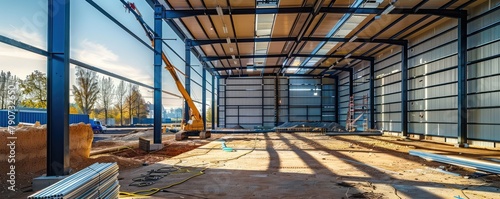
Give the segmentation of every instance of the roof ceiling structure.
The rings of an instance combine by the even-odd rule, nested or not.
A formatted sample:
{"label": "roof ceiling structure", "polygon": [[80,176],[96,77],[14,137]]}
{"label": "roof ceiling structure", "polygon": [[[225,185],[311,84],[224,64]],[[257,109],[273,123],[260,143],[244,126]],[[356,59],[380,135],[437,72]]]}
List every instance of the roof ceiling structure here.
{"label": "roof ceiling structure", "polygon": [[206,66],[219,76],[247,76],[277,74],[318,76],[335,69],[349,66],[354,61],[369,57],[374,57],[383,50],[398,41],[402,41],[452,19],[447,11],[455,11],[472,7],[485,0],[327,0],[158,0],[166,8],[166,19],[172,24],[188,39],[193,40],[193,49]]}

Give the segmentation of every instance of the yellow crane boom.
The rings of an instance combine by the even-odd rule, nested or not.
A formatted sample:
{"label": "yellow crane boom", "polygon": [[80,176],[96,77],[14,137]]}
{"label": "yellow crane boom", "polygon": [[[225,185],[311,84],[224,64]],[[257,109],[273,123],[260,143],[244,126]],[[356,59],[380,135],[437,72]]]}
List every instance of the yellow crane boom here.
{"label": "yellow crane boom", "polygon": [[[190,120],[188,121],[183,121],[181,127],[180,131],[176,133],[175,138],[177,141],[185,139],[190,135],[199,135],[201,139],[210,138],[210,132],[206,132],[204,129],[205,124],[199,111],[195,105],[191,97],[181,82],[175,70],[177,69],[174,66],[169,60],[166,55],[162,51],[162,59],[166,66],[165,67],[169,72],[173,78],[177,88],[187,103],[191,111]],[[146,24],[143,20],[141,14],[134,3],[129,3],[125,5],[136,17],[136,18],[141,25],[150,40],[153,47],[154,47],[154,33]]]}

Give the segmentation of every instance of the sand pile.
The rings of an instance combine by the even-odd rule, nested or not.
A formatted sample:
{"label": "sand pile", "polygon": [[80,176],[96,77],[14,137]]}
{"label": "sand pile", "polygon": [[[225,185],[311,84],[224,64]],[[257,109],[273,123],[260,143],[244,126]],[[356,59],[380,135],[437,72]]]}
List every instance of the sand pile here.
{"label": "sand pile", "polygon": [[[34,172],[46,169],[46,152],[47,142],[46,125],[41,126],[36,124],[33,126],[19,126],[15,128],[15,135],[10,135],[7,128],[0,128],[0,137],[1,143],[6,143],[9,141],[6,137],[18,137],[15,141],[15,164],[17,172]],[[82,123],[77,124],[71,124],[69,128],[70,140],[70,145],[69,147],[71,159],[87,159],[90,153],[93,137],[93,133],[90,125]],[[8,156],[11,150],[6,146],[2,146],[0,149],[0,165],[7,165]],[[8,168],[0,168],[1,171]]]}

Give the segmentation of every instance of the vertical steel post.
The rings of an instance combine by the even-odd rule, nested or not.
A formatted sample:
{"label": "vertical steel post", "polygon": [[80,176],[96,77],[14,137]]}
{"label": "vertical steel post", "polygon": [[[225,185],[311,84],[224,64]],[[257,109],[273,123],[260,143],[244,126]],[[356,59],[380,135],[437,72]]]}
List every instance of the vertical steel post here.
{"label": "vertical steel post", "polygon": [[465,11],[461,11],[461,15],[458,19],[458,97],[458,144],[461,148],[467,144],[467,11],[463,10]]}
{"label": "vertical steel post", "polygon": [[61,176],[69,174],[70,163],[69,144],[69,60],[70,38],[69,30],[70,26],[70,0],[48,0],[48,48],[47,67],[48,73],[47,92],[47,160],[46,164],[47,168],[47,176]]}
{"label": "vertical steel post", "polygon": [[215,129],[215,83],[216,85],[215,78],[215,74],[216,73],[212,74],[212,78],[211,89],[212,93],[211,94],[211,120],[212,126],[211,124],[211,129]]}
{"label": "vertical steel post", "polygon": [[162,106],[162,67],[161,69],[162,63],[162,24],[163,6],[160,4],[156,4],[154,10],[154,28],[155,32],[154,43],[154,51],[155,49],[154,56],[154,144],[161,144],[162,140]]}
{"label": "vertical steel post", "polygon": [[217,112],[218,110],[216,125],[218,127],[220,127],[220,116],[221,118],[220,111],[220,96],[221,98],[220,93],[220,78],[218,78],[220,77],[216,78],[217,90]]}
{"label": "vertical steel post", "polygon": [[265,105],[264,96],[265,92],[264,91],[265,85],[264,87],[265,80],[264,82],[264,77],[262,77],[261,80],[262,80],[261,83],[261,90],[262,88],[261,93],[261,116],[262,128],[264,125],[264,116],[265,118],[264,111],[264,103]]}
{"label": "vertical steel post", "polygon": [[[191,88],[190,84],[191,84],[190,80],[191,74],[191,49],[191,40],[187,39],[186,38],[185,45],[185,71],[184,71],[186,76],[185,77],[185,88],[188,94],[190,95],[191,93]],[[187,122],[191,119],[190,113],[190,109],[186,100],[184,102],[184,121]]]}
{"label": "vertical steel post", "polygon": [[336,74],[334,77],[335,83],[335,98],[334,96],[335,104],[335,122],[339,124],[340,121],[339,118],[340,109],[339,104],[339,87],[340,89],[339,82],[339,78]]}
{"label": "vertical steel post", "polygon": [[370,62],[370,72],[369,91],[369,99],[370,99],[369,103],[370,109],[370,127],[371,129],[375,129],[375,104],[374,106],[375,98],[374,84],[375,82],[375,75],[374,73],[375,63],[374,59],[371,59]]}
{"label": "vertical steel post", "polygon": [[320,91],[318,92],[318,86],[315,87],[315,92],[318,93],[319,97],[320,97],[320,122],[321,122],[325,121],[323,119],[323,79],[321,76],[320,81],[320,86],[319,84]]}
{"label": "vertical steel post", "polygon": [[[228,128],[227,123],[227,78],[225,78],[224,85],[224,127],[227,128]],[[238,117],[239,119],[239,114]]]}
{"label": "vertical steel post", "polygon": [[202,116],[204,127],[203,125],[203,130],[206,130],[206,96],[206,70],[203,66],[202,69]]}
{"label": "vertical steel post", "polygon": [[408,87],[407,83],[408,77],[408,44],[407,42],[402,45],[401,46],[401,78],[401,130],[403,138],[408,136],[408,109],[407,105],[408,105],[407,101],[408,97]]}
{"label": "vertical steel post", "polygon": [[274,90],[275,90],[274,111],[274,126],[278,126],[279,125],[280,109],[280,86],[279,88],[280,84],[279,76],[277,74],[275,77],[275,86]]}
{"label": "vertical steel post", "polygon": [[348,70],[349,74],[349,97],[350,97],[354,95],[353,91],[354,85],[354,79],[353,74],[354,76],[353,72],[354,74],[354,68],[349,68],[349,72]]}

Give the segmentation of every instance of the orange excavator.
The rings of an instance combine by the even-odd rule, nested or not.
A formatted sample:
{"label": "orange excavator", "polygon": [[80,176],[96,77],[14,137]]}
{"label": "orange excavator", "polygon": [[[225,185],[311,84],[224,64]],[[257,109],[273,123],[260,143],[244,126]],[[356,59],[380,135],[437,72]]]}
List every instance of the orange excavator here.
{"label": "orange excavator", "polygon": [[[165,65],[166,70],[170,73],[173,78],[178,89],[190,108],[191,112],[189,121],[182,121],[180,131],[175,134],[175,140],[178,141],[182,140],[187,139],[188,136],[198,136],[202,139],[210,138],[211,133],[204,130],[205,125],[201,115],[199,111],[195,105],[192,99],[181,82],[181,81],[177,75],[175,66],[170,62],[166,55],[162,51],[162,59],[166,66]],[[146,24],[142,18],[141,14],[137,8],[134,3],[129,2],[128,5],[125,5],[126,9],[133,12],[139,22],[146,33],[151,42],[154,48],[154,40],[155,34]]]}

